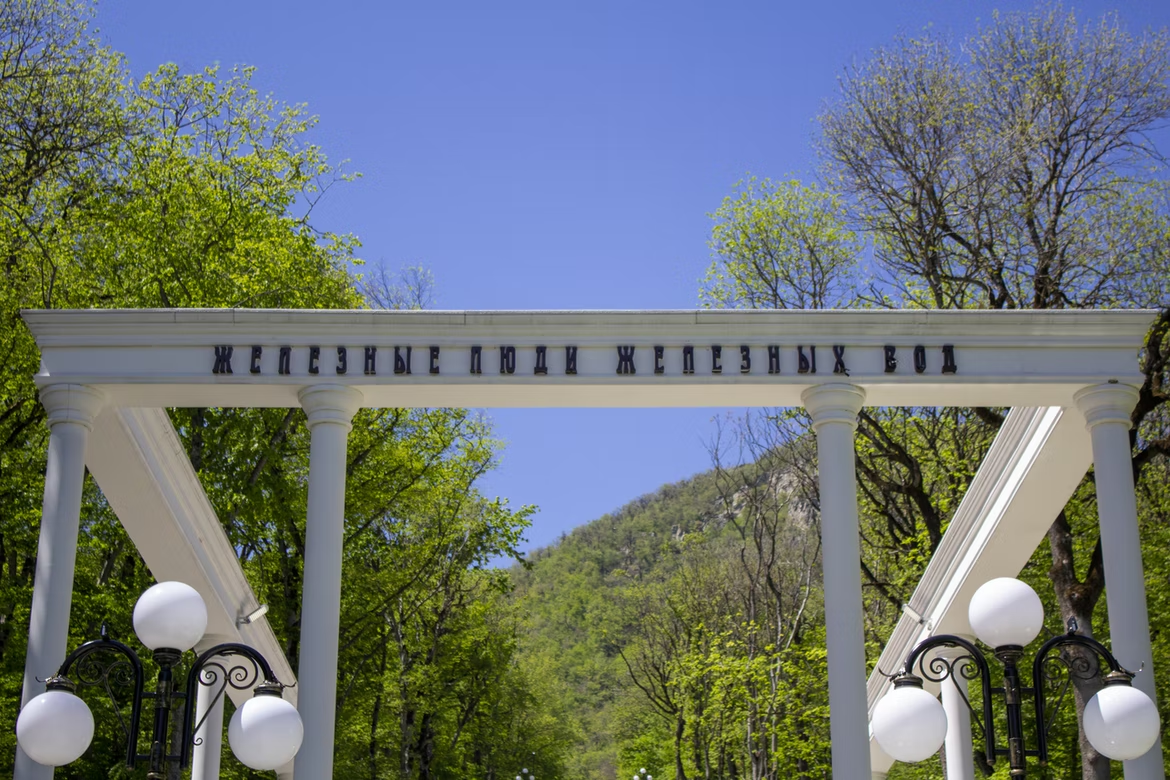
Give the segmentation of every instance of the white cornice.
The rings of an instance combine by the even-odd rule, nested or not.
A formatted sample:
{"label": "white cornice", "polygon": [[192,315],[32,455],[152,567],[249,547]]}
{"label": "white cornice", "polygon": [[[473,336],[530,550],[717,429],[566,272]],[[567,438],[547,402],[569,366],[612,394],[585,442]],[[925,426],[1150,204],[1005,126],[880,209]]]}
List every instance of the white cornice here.
{"label": "white cornice", "polygon": [[885,344],[892,339],[919,338],[928,343],[1019,345],[1022,341],[1039,340],[1050,346],[1127,346],[1141,343],[1156,313],[1151,310],[1059,310],[1025,311],[954,310],[624,311],[394,311],[342,310],[151,309],[112,310],[25,310],[22,314],[40,345],[173,345],[205,343],[208,336],[274,337],[295,345],[332,339],[384,345],[414,337],[426,337],[437,343],[466,343],[469,338],[509,339],[524,346],[570,337],[578,344],[609,343],[618,335],[635,344],[673,337],[701,341],[725,337],[789,340],[812,337],[843,340],[852,344]]}
{"label": "white cornice", "polygon": [[[870,405],[1064,406],[1080,388],[1108,382],[1140,385],[1137,354],[1155,313],[1148,311],[627,311],[435,312],[217,309],[213,310],[141,310],[27,311],[23,314],[41,349],[40,386],[69,382],[99,387],[116,406],[297,406],[300,391],[321,383],[359,388],[368,407],[452,406],[503,407],[797,406],[807,387],[844,380],[863,388]],[[232,347],[232,373],[212,370],[216,347]],[[413,349],[411,373],[394,374],[394,350]],[[501,373],[499,348],[515,347],[515,373]],[[365,375],[362,361],[366,347],[378,348],[376,373]],[[817,350],[817,371],[800,374],[800,356]],[[620,371],[618,349],[630,349],[635,371]],[[470,373],[474,347],[482,348],[482,374]],[[848,374],[834,374],[834,350],[841,350]],[[897,367],[886,371],[885,346],[896,348]],[[338,347],[348,351],[349,371],[340,375]],[[779,350],[780,372],[769,372],[770,349]],[[567,346],[576,350],[576,373],[568,372]],[[751,370],[740,372],[741,349],[748,349]],[[683,371],[687,346],[693,350],[693,373]],[[253,347],[260,347],[259,373],[251,373]],[[914,350],[921,348],[924,371],[914,370]],[[277,360],[286,347],[288,371],[282,374]],[[436,348],[438,373],[430,373],[431,348]],[[547,373],[538,370],[538,348],[547,365]],[[948,370],[949,353],[957,360],[957,371]]]}

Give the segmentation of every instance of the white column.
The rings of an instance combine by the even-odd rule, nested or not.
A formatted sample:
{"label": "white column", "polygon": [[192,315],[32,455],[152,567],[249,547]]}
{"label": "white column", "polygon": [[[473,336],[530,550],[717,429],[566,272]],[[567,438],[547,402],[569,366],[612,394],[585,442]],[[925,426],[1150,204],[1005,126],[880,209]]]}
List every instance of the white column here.
{"label": "white column", "polygon": [[[34,579],[22,696],[22,705],[45,690],[42,680],[56,673],[66,654],[85,465],[84,461],[87,439],[94,419],[102,407],[103,397],[99,391],[82,385],[60,384],[41,388],[40,399],[48,414],[47,420],[50,430],[39,541]],[[53,776],[53,769],[35,763],[17,748],[14,777],[18,780],[47,780]]]}
{"label": "white column", "polygon": [[[954,672],[941,682],[942,703],[948,724],[944,743],[945,749],[945,780],[974,780],[975,776],[970,715],[970,711],[967,704],[968,682],[960,673],[964,662],[960,661],[954,666]],[[962,648],[945,648],[938,654],[949,659],[966,654],[966,650]]]}
{"label": "white column", "polygon": [[865,399],[864,389],[847,384],[826,384],[809,388],[802,395],[802,401],[812,418],[817,440],[829,689],[832,769],[834,777],[862,778],[871,776],[860,565],[860,550],[856,488],[854,439],[858,413]]}
{"label": "white column", "polygon": [[353,416],[361,405],[362,395],[356,390],[342,386],[314,386],[303,389],[299,397],[307,416],[311,435],[298,676],[298,709],[303,719],[305,738],[294,764],[296,776],[304,778],[331,778],[334,746],[336,682],[344,526],[344,510],[348,436]]}
{"label": "white column", "polygon": [[194,736],[198,742],[192,750],[191,780],[219,780],[220,764],[222,747],[224,695],[216,695],[220,688],[221,681],[218,677],[212,685],[199,684],[197,691],[195,722],[203,724]]}
{"label": "white column", "polygon": [[[1112,652],[1122,665],[1131,671],[1141,670],[1132,683],[1156,701],[1154,674],[1136,503],[1129,432],[1132,425],[1130,416],[1139,396],[1135,388],[1120,384],[1104,384],[1081,389],[1074,397],[1076,405],[1085,416],[1092,443],[1100,534],[1102,545],[1106,594]],[[1156,744],[1144,757],[1123,763],[1127,780],[1165,780],[1161,746]]]}

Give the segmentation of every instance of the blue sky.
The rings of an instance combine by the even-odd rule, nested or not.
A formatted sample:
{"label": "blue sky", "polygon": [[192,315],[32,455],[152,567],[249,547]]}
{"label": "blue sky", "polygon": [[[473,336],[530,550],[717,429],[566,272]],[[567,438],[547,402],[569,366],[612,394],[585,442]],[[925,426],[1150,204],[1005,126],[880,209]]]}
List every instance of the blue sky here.
{"label": "blue sky", "polygon": [[[840,70],[902,34],[914,34],[928,26],[960,40],[998,10],[1031,9],[1032,3],[904,2],[694,2],[666,1],[422,2],[336,3],[201,0],[200,4],[132,0],[102,0],[96,21],[109,45],[125,53],[136,76],[170,60],[189,70],[215,63],[256,65],[258,87],[289,103],[305,103],[321,120],[311,139],[364,178],[334,190],[315,214],[320,226],[360,236],[367,262],[428,267],[436,279],[438,309],[693,308],[708,259],[709,214],[744,176],[815,178],[815,116],[833,94]],[[505,450],[484,491],[542,507],[528,538],[537,547],[641,494],[708,468],[713,419],[731,410],[492,410]],[[1170,25],[1170,2],[1067,3],[1086,19],[1117,8],[1131,30]]]}

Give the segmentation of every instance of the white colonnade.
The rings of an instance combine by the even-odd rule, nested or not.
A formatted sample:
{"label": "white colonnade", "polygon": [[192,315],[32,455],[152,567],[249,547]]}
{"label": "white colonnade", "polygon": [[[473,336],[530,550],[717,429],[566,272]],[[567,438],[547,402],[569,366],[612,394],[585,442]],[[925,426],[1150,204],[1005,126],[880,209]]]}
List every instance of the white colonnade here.
{"label": "white colonnade", "polygon": [[305,739],[295,761],[295,774],[302,778],[331,778],[334,746],[336,683],[342,573],[342,556],[348,437],[353,416],[361,406],[362,394],[351,387],[323,385],[306,388],[299,394],[311,434],[301,619],[298,704],[305,730]]}
{"label": "white colonnade", "polygon": [[[1137,512],[1130,437],[1131,415],[1138,400],[1138,391],[1128,385],[1110,383],[1083,388],[1073,397],[1091,434],[1099,524],[1103,556],[1107,607],[1112,652],[1123,667],[1138,672],[1132,684],[1157,702]],[[1139,759],[1124,762],[1125,780],[1165,780],[1160,743]]]}
{"label": "white colonnade", "polygon": [[[866,398],[863,388],[832,382],[807,389],[802,396],[817,433],[826,601],[833,604],[827,627],[833,767],[854,777],[870,774],[862,624],[854,450],[857,415]],[[296,761],[302,777],[331,775],[347,446],[352,417],[362,402],[361,392],[345,386],[312,386],[299,394],[311,432],[310,471],[300,669],[300,707],[306,726],[305,743]],[[48,386],[41,392],[50,428],[43,520],[35,583],[24,699],[37,695],[43,686],[35,679],[56,668],[65,656],[87,437],[103,401],[101,393],[85,386],[65,384]],[[1074,398],[1091,431],[1103,541],[1113,650],[1126,668],[1143,670],[1134,683],[1154,697],[1152,664],[1129,444],[1130,414],[1138,394],[1129,385],[1111,384],[1084,388]],[[948,776],[966,779],[971,773],[970,720],[958,688],[948,682],[941,693],[952,727],[948,733]],[[203,745],[194,753],[193,778],[218,776],[220,733],[205,729]],[[1141,759],[1125,763],[1128,780],[1147,780],[1164,777],[1160,752],[1155,749]],[[53,772],[17,753],[17,780],[48,780]],[[223,698],[211,706],[202,687],[197,718],[213,705],[208,723],[222,722]]]}
{"label": "white colonnade", "polygon": [[831,383],[810,388],[802,394],[802,400],[813,421],[817,442],[824,590],[826,608],[826,636],[829,689],[832,766],[835,776],[863,778],[870,774],[869,734],[860,565],[860,555],[854,439],[858,414],[865,400],[865,390],[852,385]]}
{"label": "white colonnade", "polygon": [[[43,679],[56,672],[66,655],[85,466],[85,449],[92,425],[104,402],[103,395],[92,388],[73,384],[59,384],[41,389],[40,399],[47,412],[47,423],[50,429],[41,524],[30,614],[29,633],[22,693],[22,705],[44,691]],[[18,747],[15,759],[15,777],[19,780],[51,780],[54,769],[33,762]]]}

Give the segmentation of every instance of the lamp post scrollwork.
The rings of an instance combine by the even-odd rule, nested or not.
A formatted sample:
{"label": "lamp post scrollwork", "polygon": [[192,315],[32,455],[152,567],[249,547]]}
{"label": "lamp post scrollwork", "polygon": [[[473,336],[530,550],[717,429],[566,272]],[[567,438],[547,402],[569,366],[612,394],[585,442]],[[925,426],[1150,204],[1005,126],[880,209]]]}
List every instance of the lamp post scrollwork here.
{"label": "lamp post scrollwork", "polygon": [[[162,582],[145,592],[134,609],[134,629],[159,668],[153,691],[146,690],[143,662],[132,648],[108,636],[104,626],[100,638],[85,643],[67,656],[55,675],[46,680],[46,692],[26,703],[17,720],[17,741],[30,759],[49,766],[60,766],[79,759],[92,741],[95,721],[87,705],[75,694],[78,688],[99,688],[107,695],[127,741],[125,764],[132,769],[145,762],[148,780],[164,780],[169,766],[188,767],[193,746],[201,745],[203,721],[192,722],[200,684],[210,687],[214,699],[225,695],[229,687],[235,690],[254,689],[254,696],[237,709],[228,726],[229,742],[238,759],[250,768],[270,771],[292,760],[303,738],[303,727],[295,707],[281,697],[284,687],[263,655],[245,644],[221,643],[198,654],[185,672],[185,686],[177,678],[184,654],[202,638],[207,622],[206,608],[197,591],[180,582]],[[149,703],[151,710],[148,752],[140,752],[144,709]],[[176,714],[178,734],[173,733],[172,722]],[[172,737],[179,743],[177,752],[173,752]]]}
{"label": "lamp post scrollwork", "polygon": [[[940,684],[953,676],[981,685],[981,712],[967,702],[985,742],[978,765],[988,775],[999,756],[1007,756],[1011,777],[1025,777],[1028,757],[1035,757],[1042,766],[1047,764],[1049,735],[1068,686],[1075,679],[1093,679],[1104,665],[1103,687],[1086,705],[1083,722],[1087,738],[1100,753],[1118,761],[1138,758],[1158,741],[1160,721],[1154,702],[1130,684],[1135,674],[1124,669],[1104,645],[1079,633],[1074,622],[1067,632],[1043,643],[1032,660],[1030,686],[1023,684],[1020,665],[1026,646],[1036,637],[1043,623],[1043,608],[1036,593],[1026,584],[1008,577],[987,582],[973,596],[969,612],[970,624],[980,640],[992,648],[992,656],[1002,667],[1003,687],[993,687],[989,659],[971,640],[955,635],[938,635],[924,640],[910,652],[901,670],[892,678],[894,688],[874,709],[872,723],[874,736],[885,752],[898,761],[921,761],[938,751],[946,735],[946,719],[938,700],[923,689],[924,680]],[[997,696],[1002,697],[1006,718],[1006,748],[996,742],[994,703]],[[1037,743],[1033,750],[1026,746],[1024,704],[1031,697]],[[1090,652],[1099,660],[1095,665],[1082,656],[1063,657],[1059,650],[1076,647]],[[1054,706],[1049,707],[1045,694],[1047,684],[1063,676]],[[940,656],[931,653],[944,648],[959,651]]]}

